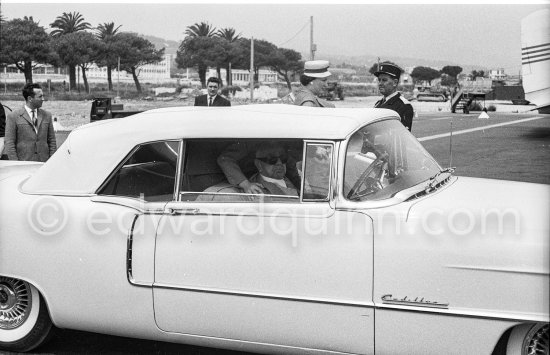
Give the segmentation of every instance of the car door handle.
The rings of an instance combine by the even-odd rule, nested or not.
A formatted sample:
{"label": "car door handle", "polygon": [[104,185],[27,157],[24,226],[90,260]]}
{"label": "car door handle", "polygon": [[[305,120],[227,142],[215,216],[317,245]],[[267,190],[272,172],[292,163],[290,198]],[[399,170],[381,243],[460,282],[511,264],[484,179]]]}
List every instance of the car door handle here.
{"label": "car door handle", "polygon": [[168,213],[171,215],[175,215],[190,214],[195,215],[200,213],[200,209],[196,208],[188,208],[184,209],[172,208],[167,208],[166,211]]}

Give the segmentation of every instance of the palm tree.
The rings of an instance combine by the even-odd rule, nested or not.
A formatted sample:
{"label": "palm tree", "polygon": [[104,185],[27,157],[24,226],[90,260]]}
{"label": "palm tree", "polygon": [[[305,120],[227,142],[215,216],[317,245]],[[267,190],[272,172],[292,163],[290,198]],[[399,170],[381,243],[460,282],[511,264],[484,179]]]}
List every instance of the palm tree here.
{"label": "palm tree", "polygon": [[51,27],[56,29],[49,34],[54,37],[66,34],[84,30],[91,29],[91,25],[85,21],[83,17],[80,13],[76,12],[69,13],[63,12],[62,16],[58,16],[54,22],[50,24]]}
{"label": "palm tree", "polygon": [[[196,23],[192,26],[188,26],[185,32],[188,38],[189,37],[195,38],[200,37],[208,37],[210,38],[215,37],[216,28],[212,26],[206,22],[202,22],[200,23]],[[206,67],[199,67],[199,72],[206,72]],[[218,78],[220,77],[219,68],[218,69]]]}
{"label": "palm tree", "polygon": [[[49,25],[54,29],[51,33],[50,31],[50,36],[57,37],[71,33],[91,29],[91,25],[85,21],[83,17],[80,13],[76,12],[69,13],[63,12],[62,16],[58,16],[54,22]],[[70,87],[76,87],[76,67],[73,65],[69,65],[69,75]]]}
{"label": "palm tree", "polygon": [[224,28],[218,30],[215,35],[218,37],[228,40],[229,42],[233,42],[237,41],[240,37],[240,32],[237,36],[236,34],[235,36],[236,30],[232,28]]}
{"label": "palm tree", "polygon": [[186,35],[192,37],[214,37],[216,30],[216,29],[209,24],[204,22],[199,23],[201,24],[196,23],[192,26],[188,26],[185,32]]}
{"label": "palm tree", "polygon": [[[230,44],[235,42],[239,39],[241,38],[240,33],[236,35],[236,30],[232,28],[222,28],[224,29],[220,29],[216,32],[215,36],[225,40],[229,42]],[[226,81],[228,85],[232,85],[231,61],[231,58],[228,58],[226,66]]]}
{"label": "palm tree", "polygon": [[119,26],[115,28],[115,26],[114,22],[109,22],[111,23],[105,23],[101,24],[96,28],[97,32],[96,35],[99,39],[104,40],[108,38],[117,34],[119,28],[123,25],[119,25]]}
{"label": "palm tree", "polygon": [[112,69],[117,63],[117,59],[118,55],[116,54],[114,42],[115,36],[118,32],[121,25],[115,28],[114,22],[100,24],[96,29],[96,37],[102,41],[105,45],[103,54],[101,62],[107,69],[108,88],[111,92],[113,90],[112,79]]}

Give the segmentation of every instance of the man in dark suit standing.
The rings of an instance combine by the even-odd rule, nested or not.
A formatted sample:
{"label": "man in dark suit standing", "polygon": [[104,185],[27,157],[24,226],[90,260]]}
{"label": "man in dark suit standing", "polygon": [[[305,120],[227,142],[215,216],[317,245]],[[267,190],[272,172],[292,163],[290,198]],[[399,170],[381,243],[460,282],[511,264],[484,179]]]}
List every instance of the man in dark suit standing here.
{"label": "man in dark suit standing", "polygon": [[374,74],[378,79],[379,84],[378,84],[380,93],[383,95],[383,98],[375,103],[375,108],[384,108],[393,110],[397,112],[401,118],[401,123],[410,131],[411,131],[414,114],[413,108],[409,101],[404,98],[397,90],[402,69],[392,63],[384,62],[379,65],[379,69]]}
{"label": "man in dark suit standing", "polygon": [[5,152],[11,160],[34,161],[45,162],[53,155],[57,148],[55,134],[52,122],[51,113],[40,108],[45,98],[41,88],[38,84],[27,83],[23,89],[23,96],[25,100],[25,105],[21,108],[14,111],[7,115],[5,134]]}
{"label": "man in dark suit standing", "polygon": [[194,106],[231,106],[230,101],[219,95],[218,96],[218,91],[221,85],[221,81],[215,77],[210,77],[207,81],[207,86],[208,94],[202,95],[195,97],[195,101]]}

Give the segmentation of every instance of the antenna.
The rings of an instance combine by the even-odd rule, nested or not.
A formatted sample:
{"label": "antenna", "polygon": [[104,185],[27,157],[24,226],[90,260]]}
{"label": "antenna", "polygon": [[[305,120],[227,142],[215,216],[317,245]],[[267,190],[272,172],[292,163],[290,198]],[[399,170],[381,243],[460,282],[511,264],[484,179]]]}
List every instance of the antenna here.
{"label": "antenna", "polygon": [[450,134],[449,151],[450,155],[449,162],[449,168],[453,167],[452,166],[452,142],[453,124],[452,119],[451,117],[450,128]]}

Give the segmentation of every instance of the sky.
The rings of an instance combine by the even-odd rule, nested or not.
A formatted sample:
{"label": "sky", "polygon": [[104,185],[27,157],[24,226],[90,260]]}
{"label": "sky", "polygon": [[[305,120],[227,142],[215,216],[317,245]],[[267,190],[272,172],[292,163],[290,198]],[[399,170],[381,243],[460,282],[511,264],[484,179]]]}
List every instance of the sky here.
{"label": "sky", "polygon": [[393,57],[421,58],[447,61],[454,65],[477,65],[489,68],[504,68],[507,73],[518,73],[521,67],[521,19],[534,11],[550,7],[550,0],[533,1],[526,3],[473,1],[461,3],[442,4],[432,1],[421,3],[400,2],[389,0],[383,4],[372,2],[351,2],[340,4],[328,2],[274,3],[246,1],[240,3],[182,2],[161,0],[160,3],[119,1],[115,5],[99,0],[92,3],[59,0],[61,2],[1,0],[1,14],[8,20],[30,15],[45,28],[64,12],[78,12],[94,27],[101,23],[112,22],[121,26],[121,31],[130,31],[180,42],[185,36],[185,28],[196,23],[206,22],[217,28],[233,28],[244,37],[267,40],[280,47],[289,48],[309,54],[310,38],[310,17],[313,17],[313,38],[317,47],[316,60],[324,54],[355,56],[369,55],[389,59]]}

